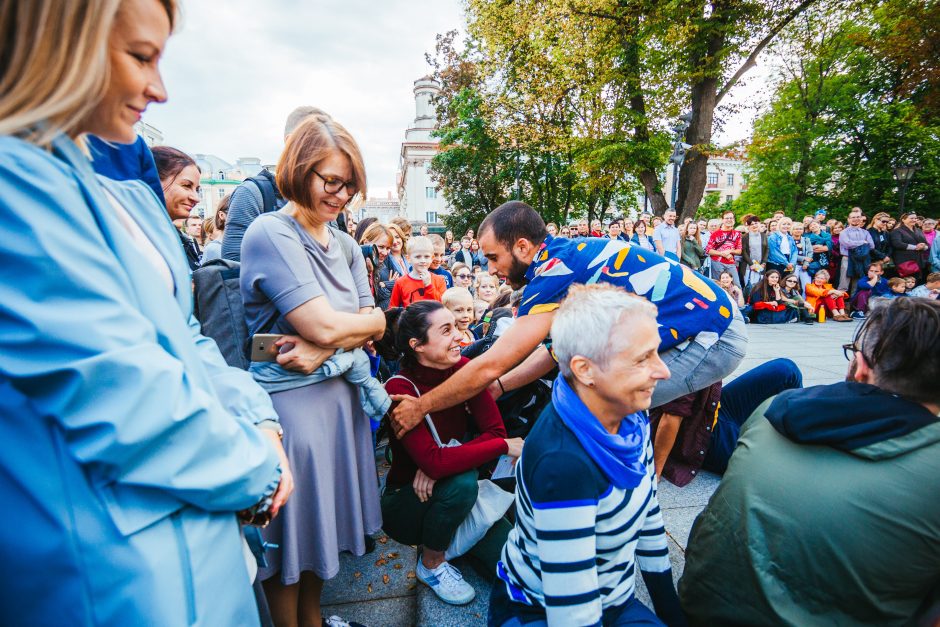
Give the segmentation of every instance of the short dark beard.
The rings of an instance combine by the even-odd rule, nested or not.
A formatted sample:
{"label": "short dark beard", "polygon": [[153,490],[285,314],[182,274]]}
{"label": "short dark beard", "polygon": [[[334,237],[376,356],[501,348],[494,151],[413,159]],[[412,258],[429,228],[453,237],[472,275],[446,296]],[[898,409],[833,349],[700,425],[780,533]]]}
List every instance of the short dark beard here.
{"label": "short dark beard", "polygon": [[520,260],[511,252],[512,263],[506,277],[507,281],[513,289],[519,289],[528,284],[528,280],[525,276],[530,266]]}

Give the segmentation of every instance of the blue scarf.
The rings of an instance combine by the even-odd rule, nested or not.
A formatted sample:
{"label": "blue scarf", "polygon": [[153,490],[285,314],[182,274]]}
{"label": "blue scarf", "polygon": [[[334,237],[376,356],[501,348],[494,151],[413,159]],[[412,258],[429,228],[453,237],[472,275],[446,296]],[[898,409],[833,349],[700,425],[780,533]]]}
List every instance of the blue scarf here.
{"label": "blue scarf", "polygon": [[624,417],[617,435],[610,434],[577,395],[562,375],[558,376],[553,385],[552,402],[562,421],[574,434],[591,459],[596,463],[609,481],[619,489],[635,489],[648,473],[644,462],[645,446],[648,436],[649,419],[644,412],[638,412]]}

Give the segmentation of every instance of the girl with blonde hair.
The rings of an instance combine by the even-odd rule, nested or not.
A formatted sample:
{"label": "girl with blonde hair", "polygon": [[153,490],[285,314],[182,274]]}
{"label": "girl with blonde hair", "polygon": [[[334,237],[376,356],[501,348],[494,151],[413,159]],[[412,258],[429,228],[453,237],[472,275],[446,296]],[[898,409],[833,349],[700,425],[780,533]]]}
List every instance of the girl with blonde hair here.
{"label": "girl with blonde hair", "polygon": [[86,133],[117,144],[136,141],[134,126],[149,105],[167,100],[158,66],[177,14],[173,0],[0,0],[0,269],[0,322],[5,330],[0,340],[0,411],[5,454],[0,457],[0,495],[17,520],[0,528],[0,552],[18,560],[17,573],[4,582],[0,616],[24,625],[258,625],[258,608],[251,592],[252,563],[245,560],[236,511],[259,524],[279,511],[292,490],[292,478],[277,435],[279,425],[269,398],[245,371],[227,367],[215,344],[202,336],[193,316],[189,270],[175,232],[151,190],[139,181],[118,182],[95,176],[82,143]]}

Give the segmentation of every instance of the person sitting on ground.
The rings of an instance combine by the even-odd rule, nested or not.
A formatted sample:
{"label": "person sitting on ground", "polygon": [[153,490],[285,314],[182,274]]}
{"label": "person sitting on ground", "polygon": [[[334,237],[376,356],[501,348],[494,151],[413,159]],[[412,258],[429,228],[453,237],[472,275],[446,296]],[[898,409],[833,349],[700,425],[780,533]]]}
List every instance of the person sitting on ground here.
{"label": "person sitting on ground", "polygon": [[912,297],[917,297],[937,299],[940,292],[940,272],[931,272],[926,278],[925,284],[916,287],[908,293]]}
{"label": "person sitting on ground", "polygon": [[[656,307],[612,284],[573,285],[552,321],[551,334],[561,373],[553,387],[551,399],[528,436],[517,466],[516,521],[503,550],[490,600],[488,625],[577,625],[684,624],[673,584],[667,542],[657,495],[649,421],[646,414],[656,385],[671,375],[658,354]],[[636,567],[643,575],[658,617],[636,598]]]}
{"label": "person sitting on ground", "polygon": [[794,319],[798,319],[805,324],[813,324],[815,321],[815,312],[806,302],[803,296],[800,277],[795,274],[788,274],[782,278],[782,302],[789,308],[794,310],[797,315]]}
{"label": "person sitting on ground", "polygon": [[[465,402],[459,402],[428,415],[421,426],[411,430],[401,438],[391,437],[392,463],[381,500],[384,532],[400,543],[419,546],[416,573],[418,580],[429,586],[441,600],[453,604],[469,603],[475,596],[475,591],[444,557],[458,528],[472,510],[478,494],[478,468],[504,454],[519,457],[524,442],[518,438],[508,439],[502,419],[492,397],[484,391]],[[384,358],[402,361],[401,373],[385,382],[388,393],[411,397],[426,394],[462,368],[469,361],[459,354],[459,336],[453,314],[437,301],[419,301],[405,309],[392,309],[385,313],[388,321],[385,334],[375,347]],[[500,519],[467,554],[484,572],[494,573],[501,549],[511,528],[506,519]],[[468,441],[463,441],[471,430],[479,434]]]}
{"label": "person sitting on ground", "polygon": [[818,313],[820,307],[824,307],[834,321],[847,322],[853,320],[846,314],[844,301],[847,295],[844,291],[836,289],[829,282],[830,276],[827,270],[819,270],[816,274],[812,283],[808,284],[805,289],[806,297],[806,304]]}
{"label": "person sitting on ground", "polygon": [[765,363],[743,374],[727,385],[717,382],[705,389],[686,395],[650,411],[656,472],[658,477],[663,476],[676,486],[683,487],[693,480],[701,469],[721,475],[725,472],[729,460],[735,448],[742,425],[763,402],[783,391],[802,387],[802,374],[796,364],[789,359],[779,358]]}
{"label": "person sitting on ground", "polygon": [[883,278],[883,268],[881,262],[872,262],[868,268],[866,277],[859,279],[857,286],[857,290],[851,301],[853,308],[851,316],[854,319],[864,318],[871,298],[885,296],[889,290],[887,280]]}
{"label": "person sitting on ground", "polygon": [[882,296],[889,299],[907,296],[907,281],[901,277],[893,277],[887,281],[888,291]]}
{"label": "person sitting on ground", "polygon": [[397,405],[392,418],[394,428],[405,430],[412,428],[430,411],[473,395],[489,386],[495,395],[521,387],[551,372],[556,365],[551,353],[542,344],[547,338],[555,312],[572,284],[600,282],[624,286],[658,306],[662,357],[676,375],[677,381],[660,386],[655,393],[659,405],[688,392],[690,384],[699,390],[733,372],[746,353],[747,335],[741,314],[728,297],[714,282],[671,260],[621,241],[601,239],[558,240],[547,235],[540,214],[524,203],[511,200],[487,215],[480,227],[480,245],[495,272],[521,293],[515,321],[487,352],[429,395]]}
{"label": "person sitting on ground", "polygon": [[473,297],[466,288],[450,288],[444,292],[441,302],[454,316],[461,349],[473,343],[477,338],[470,329],[473,319]]}
{"label": "person sitting on ground", "polygon": [[444,267],[445,253],[445,243],[443,238],[437,234],[432,234],[427,236],[431,242],[433,250],[432,260],[429,269],[431,273],[441,276],[444,280],[446,289],[454,287],[452,274]]}
{"label": "person sitting on ground", "polygon": [[406,306],[421,300],[440,300],[447,288],[444,279],[440,276],[429,271],[433,256],[433,246],[428,238],[421,236],[410,238],[407,244],[407,259],[411,268],[407,274],[396,281],[389,302],[389,307],[397,307]]}
{"label": "person sitting on ground", "polygon": [[796,310],[787,307],[784,301],[783,289],[780,282],[781,273],[775,269],[770,269],[765,274],[762,280],[755,286],[750,295],[749,300],[754,321],[759,324],[779,324],[789,322],[797,317]]}
{"label": "person sitting on ground", "polygon": [[916,276],[908,276],[904,278],[905,282],[906,292],[909,293],[916,287]]}
{"label": "person sitting on ground", "polygon": [[846,382],[786,391],[760,406],[742,428],[736,449],[718,489],[692,528],[678,594],[691,625],[928,625],[917,620],[937,599],[940,565],[940,425],[940,301],[905,298],[874,307],[844,350],[851,361]]}
{"label": "person sitting on ground", "polygon": [[734,282],[731,272],[727,271],[723,271],[719,277],[718,284],[728,295],[732,302],[736,304],[741,312],[745,322],[748,322],[751,311],[751,307],[746,302],[741,289]]}

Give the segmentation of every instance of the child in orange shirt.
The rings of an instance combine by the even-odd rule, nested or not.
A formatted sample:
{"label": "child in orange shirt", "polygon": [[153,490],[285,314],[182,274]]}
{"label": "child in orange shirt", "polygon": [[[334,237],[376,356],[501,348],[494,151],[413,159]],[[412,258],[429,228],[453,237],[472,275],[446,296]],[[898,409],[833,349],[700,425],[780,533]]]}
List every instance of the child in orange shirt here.
{"label": "child in orange shirt", "polygon": [[389,307],[406,307],[414,302],[422,300],[434,300],[441,301],[442,296],[446,289],[446,284],[443,277],[429,272],[433,254],[433,247],[431,242],[427,237],[419,236],[410,239],[407,244],[407,257],[412,268],[406,276],[400,278],[396,281],[390,298]]}

